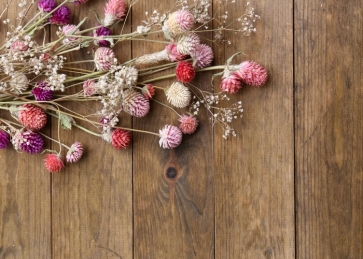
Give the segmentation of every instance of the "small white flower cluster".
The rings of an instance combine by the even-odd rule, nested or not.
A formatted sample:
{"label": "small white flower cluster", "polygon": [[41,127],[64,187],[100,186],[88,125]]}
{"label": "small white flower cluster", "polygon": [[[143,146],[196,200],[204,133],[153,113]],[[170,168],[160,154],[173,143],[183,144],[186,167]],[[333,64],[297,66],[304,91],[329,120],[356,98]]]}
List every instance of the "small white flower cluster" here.
{"label": "small white flower cluster", "polygon": [[66,75],[64,74],[59,74],[58,71],[59,69],[63,68],[63,64],[66,59],[65,57],[60,55],[61,56],[55,56],[48,59],[47,60],[45,66],[45,71],[46,81],[49,85],[51,90],[54,91],[62,91],[62,93],[65,89],[64,82],[66,79]]}
{"label": "small white flower cluster", "polygon": [[255,23],[258,20],[256,19],[260,19],[260,16],[255,14],[254,12],[254,8],[249,5],[249,2],[247,2],[246,5],[246,9],[244,15],[238,18],[237,19],[237,20],[241,25],[240,31],[244,34],[242,35],[249,36],[252,32],[256,32]]}
{"label": "small white flower cluster", "polygon": [[156,10],[154,10],[151,14],[150,16],[149,13],[150,12],[145,12],[146,18],[147,19],[142,21],[142,23],[146,26],[138,26],[137,28],[137,32],[144,35],[145,31],[150,31],[151,27],[154,25],[160,25],[165,17],[159,15],[161,14]]}

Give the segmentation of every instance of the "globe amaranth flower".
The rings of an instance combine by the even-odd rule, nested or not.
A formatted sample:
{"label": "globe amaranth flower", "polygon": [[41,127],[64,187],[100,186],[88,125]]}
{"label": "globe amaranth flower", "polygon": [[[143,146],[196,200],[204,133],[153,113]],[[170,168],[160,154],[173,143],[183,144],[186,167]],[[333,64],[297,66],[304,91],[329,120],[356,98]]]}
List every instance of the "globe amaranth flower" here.
{"label": "globe amaranth flower", "polygon": [[182,62],[178,62],[176,69],[176,76],[178,81],[186,83],[190,82],[194,78],[196,73],[194,68],[192,64],[188,62],[184,61],[180,61]]}
{"label": "globe amaranth flower", "polygon": [[240,64],[240,70],[235,72],[238,77],[245,83],[248,85],[255,86],[259,87],[264,85],[266,82],[268,78],[267,72],[265,68],[259,64],[255,62],[251,61],[245,61]]}
{"label": "globe amaranth flower", "polygon": [[[98,37],[107,36],[113,35],[110,29],[106,27],[100,27],[94,31],[94,36]],[[111,43],[107,40],[97,39],[95,41],[94,39],[94,44],[101,47],[110,47]]]}
{"label": "globe amaranth flower", "polygon": [[0,149],[4,149],[8,147],[10,143],[10,136],[6,131],[0,130]]}
{"label": "globe amaranth flower", "polygon": [[140,93],[133,90],[128,89],[124,91],[124,96],[122,106],[123,110],[131,115],[140,118],[146,116],[150,109],[150,105],[149,100]]}
{"label": "globe amaranth flower", "polygon": [[62,25],[69,24],[71,19],[71,11],[68,7],[64,6],[62,6],[55,10],[52,15],[49,19],[49,21],[51,24]]}
{"label": "globe amaranth flower", "polygon": [[190,134],[194,133],[197,128],[198,124],[198,120],[194,116],[188,115],[182,114],[179,119],[180,123],[179,128],[184,134]]}
{"label": "globe amaranth flower", "polygon": [[106,3],[104,11],[105,13],[104,26],[109,26],[113,24],[117,21],[121,21],[125,17],[127,10],[127,5],[124,0],[110,0]]}
{"label": "globe amaranth flower", "polygon": [[112,133],[112,146],[116,149],[125,149],[130,145],[132,138],[131,133],[128,131],[121,129],[115,129]]}
{"label": "globe amaranth flower", "polygon": [[155,94],[155,88],[150,84],[146,84],[142,89],[142,94],[148,99],[152,99]]}
{"label": "globe amaranth flower", "polygon": [[57,4],[55,0],[39,0],[38,3],[38,7],[40,11],[45,12],[50,12],[54,9],[56,8]]}
{"label": "globe amaranth flower", "polygon": [[194,18],[192,13],[191,13],[187,10],[179,10],[169,15],[169,17],[164,23],[163,28],[162,28],[167,38],[172,38],[185,32],[190,30],[193,27],[194,23]]}
{"label": "globe amaranth flower", "polygon": [[58,154],[47,154],[45,159],[44,160],[44,164],[47,170],[51,172],[52,173],[57,173],[61,171],[64,167],[64,164],[61,158]]}
{"label": "globe amaranth flower", "polygon": [[94,81],[90,79],[89,79],[87,80],[83,83],[84,98],[85,97],[91,96],[97,94],[97,90],[95,81]]}
{"label": "globe amaranth flower", "polygon": [[177,50],[177,45],[174,43],[169,43],[165,48],[166,51],[170,60],[170,61],[174,62],[177,61],[181,61],[185,59],[186,57],[186,55],[180,54]]}
{"label": "globe amaranth flower", "polygon": [[22,131],[17,131],[12,137],[11,141],[16,151],[23,151],[30,154],[37,154],[41,152],[43,148],[44,144],[44,141],[40,134],[37,133],[29,130],[26,130]]}
{"label": "globe amaranth flower", "polygon": [[37,82],[35,87],[33,88],[31,92],[34,96],[36,100],[41,101],[48,101],[52,100],[53,96],[53,92],[47,82],[43,81],[38,81],[40,82]]}
{"label": "globe amaranth flower", "polygon": [[188,88],[186,87],[182,84],[178,82],[175,82],[170,86],[165,89],[165,93],[168,101],[174,106],[178,108],[184,108],[189,105],[191,98],[191,94]]}
{"label": "globe amaranth flower", "polygon": [[72,37],[71,35],[75,34],[80,31],[79,30],[76,25],[70,24],[66,24],[68,25],[64,25],[61,29],[61,32],[64,37],[65,35],[65,37],[62,41],[62,42],[64,45],[72,43],[77,43],[77,37]]}
{"label": "globe amaranth flower", "polygon": [[116,60],[114,51],[112,49],[105,47],[101,47],[97,49],[94,56],[94,60],[97,70],[102,71],[108,70],[112,67],[110,66],[117,64],[117,60]]}
{"label": "globe amaranth flower", "polygon": [[238,93],[236,92],[242,87],[242,83],[239,77],[234,73],[232,73],[227,77],[223,79],[220,85],[221,90],[222,90],[230,94]]}
{"label": "globe amaranth flower", "polygon": [[45,126],[47,122],[47,116],[43,109],[34,105],[30,104],[25,104],[21,106],[20,106],[18,110],[18,119],[21,124],[25,127],[31,130],[39,130]]}
{"label": "globe amaranth flower", "polygon": [[69,163],[74,163],[78,161],[79,161],[83,154],[83,147],[81,143],[80,142],[76,142],[72,144],[68,151],[66,155],[66,161]]}
{"label": "globe amaranth flower", "polygon": [[10,87],[10,91],[17,93],[21,93],[27,89],[29,84],[29,80],[26,75],[20,72],[14,72],[9,82]]}
{"label": "globe amaranth flower", "polygon": [[212,63],[213,59],[213,50],[209,46],[204,44],[200,44],[195,48],[194,52],[191,53],[191,57],[193,58],[195,65],[195,67],[199,69],[202,68],[209,66]]}
{"label": "globe amaranth flower", "polygon": [[167,149],[171,149],[176,147],[179,146],[182,140],[182,134],[181,130],[177,127],[172,125],[166,125],[160,130],[159,131],[159,135],[160,137],[159,144],[162,148]]}
{"label": "globe amaranth flower", "polygon": [[10,50],[14,52],[24,52],[28,50],[29,48],[28,44],[24,41],[20,40],[16,40],[18,41],[13,42],[10,47]]}
{"label": "globe amaranth flower", "polygon": [[200,44],[200,39],[198,35],[194,33],[189,33],[181,35],[177,39],[177,49],[178,53],[185,55],[190,55],[195,52],[198,47]]}

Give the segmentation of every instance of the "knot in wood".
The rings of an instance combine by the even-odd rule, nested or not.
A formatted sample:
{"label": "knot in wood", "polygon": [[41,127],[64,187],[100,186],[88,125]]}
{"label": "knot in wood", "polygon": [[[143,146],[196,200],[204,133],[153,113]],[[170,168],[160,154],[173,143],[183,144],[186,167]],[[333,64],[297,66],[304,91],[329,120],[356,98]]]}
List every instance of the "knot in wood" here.
{"label": "knot in wood", "polygon": [[170,167],[166,170],[166,174],[167,178],[172,179],[173,179],[177,176],[178,172],[177,172],[176,168],[172,167]]}

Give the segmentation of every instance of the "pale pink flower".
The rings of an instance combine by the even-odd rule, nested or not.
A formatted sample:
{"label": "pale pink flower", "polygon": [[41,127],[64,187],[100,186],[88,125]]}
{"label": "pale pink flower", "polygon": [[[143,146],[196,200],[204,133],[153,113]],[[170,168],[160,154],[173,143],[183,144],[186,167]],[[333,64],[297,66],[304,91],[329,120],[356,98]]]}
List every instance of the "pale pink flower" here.
{"label": "pale pink flower", "polygon": [[185,32],[190,30],[193,27],[194,23],[194,19],[193,14],[192,14],[187,10],[179,10],[175,12],[171,14],[170,13],[168,20],[164,22],[163,30],[167,38],[172,38]]}
{"label": "pale pink flower", "polygon": [[200,39],[198,35],[194,33],[188,33],[178,37],[177,42],[177,49],[178,53],[185,55],[190,55],[195,52],[197,48],[200,44]]}
{"label": "pale pink flower", "polygon": [[186,134],[190,134],[194,133],[198,125],[198,121],[195,117],[190,115],[184,115],[186,114],[180,116],[179,120],[182,123],[180,123],[179,127],[182,132],[182,133]]}
{"label": "pale pink flower", "polygon": [[124,0],[109,0],[106,4],[104,11],[105,13],[104,26],[109,26],[113,24],[117,21],[121,21],[125,17],[127,10],[127,5]]}
{"label": "pale pink flower", "polygon": [[74,163],[78,161],[82,157],[83,153],[83,147],[81,143],[79,142],[75,142],[74,145],[73,143],[67,153],[66,157],[66,161],[69,163]]}
{"label": "pale pink flower", "polygon": [[213,60],[213,52],[212,48],[207,45],[203,44],[201,44],[196,47],[195,51],[191,53],[191,57],[192,57],[195,63],[195,67],[199,69],[202,68],[209,66]]}
{"label": "pale pink flower", "polygon": [[28,50],[29,48],[29,46],[25,43],[27,42],[19,40],[14,42],[13,42],[10,47],[10,49],[14,52],[24,52]]}
{"label": "pale pink flower", "polygon": [[182,140],[182,133],[180,129],[178,127],[170,125],[166,125],[160,130],[159,131],[159,135],[160,137],[159,144],[162,148],[167,149],[171,149],[176,147],[179,146]]}
{"label": "pale pink flower", "polygon": [[95,81],[89,79],[87,80],[83,83],[84,98],[85,97],[91,96],[97,94],[96,84]]}
{"label": "pale pink flower", "polygon": [[140,93],[132,90],[127,89],[124,93],[124,97],[122,105],[123,110],[131,115],[140,118],[146,116],[150,109],[150,104],[148,98],[147,98]]}
{"label": "pale pink flower", "polygon": [[108,70],[110,69],[112,65],[116,65],[117,61],[115,57],[114,51],[112,49],[105,47],[101,47],[97,49],[94,56],[94,60],[97,70],[102,71]]}
{"label": "pale pink flower", "polygon": [[61,33],[62,31],[63,36],[66,36],[62,41],[63,44],[65,45],[70,43],[73,42],[77,41],[77,37],[73,37],[70,35],[75,34],[79,31],[79,30],[76,25],[68,24],[66,25],[64,25],[61,29]]}

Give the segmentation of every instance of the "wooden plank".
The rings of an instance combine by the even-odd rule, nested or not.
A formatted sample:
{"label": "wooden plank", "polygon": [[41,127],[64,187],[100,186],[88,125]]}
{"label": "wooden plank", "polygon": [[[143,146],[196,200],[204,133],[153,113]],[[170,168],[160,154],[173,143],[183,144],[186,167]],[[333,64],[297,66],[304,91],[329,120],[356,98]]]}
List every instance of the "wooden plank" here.
{"label": "wooden plank", "polygon": [[[159,147],[159,137],[138,134],[134,133],[134,248],[135,258],[159,259],[164,258],[214,258],[214,184],[213,159],[212,130],[205,112],[200,115],[201,126],[195,134],[188,136],[184,135],[182,144],[173,151],[164,150]],[[167,108],[153,102],[151,112],[144,119],[134,119],[134,128],[156,132],[166,124],[178,125],[178,117]],[[138,1],[133,11],[133,25],[135,29],[141,22],[147,10],[150,15],[155,9],[162,14],[171,8],[170,3],[157,0],[157,4],[151,1]],[[146,43],[133,43],[133,56],[152,53],[163,49],[166,44]],[[162,91],[157,91],[156,100],[167,102]],[[171,84],[174,80],[165,80],[156,85],[165,87]],[[207,82],[211,79],[199,75],[195,82]],[[159,34],[153,38],[157,40],[163,40],[163,35]],[[204,90],[206,84],[201,84]],[[177,111],[183,112],[182,108]],[[173,73],[172,69],[169,73]]]}
{"label": "wooden plank", "polygon": [[361,1],[340,2],[330,0],[321,2],[297,0],[295,4],[295,60],[296,78],[295,103],[296,165],[297,227],[297,258],[363,258],[363,220],[362,216],[363,166],[361,138],[363,109],[360,101],[362,97],[362,38],[362,18],[363,6]]}
{"label": "wooden plank", "polygon": [[[239,56],[235,61],[253,60],[265,66],[269,74],[269,79],[265,87],[257,88],[244,86],[236,95],[231,97],[231,103],[241,99],[243,104],[244,114],[242,120],[235,123],[237,138],[222,139],[223,131],[219,128],[215,127],[214,148],[214,164],[216,176],[216,242],[215,258],[294,258],[294,181],[293,104],[292,88],[293,82],[293,67],[292,2],[284,0],[276,1],[257,1],[249,3],[255,7],[255,12],[262,17],[257,23],[257,33],[245,38],[238,34],[227,33],[226,37],[232,44],[214,48],[221,53],[216,62],[221,63],[238,51],[243,51],[246,55]],[[245,9],[244,3],[238,2],[234,8],[231,4],[227,9],[224,4],[219,5],[218,1],[214,1],[214,10],[221,9],[221,15],[228,11],[228,19],[235,19],[241,15]],[[220,91],[217,85],[215,91]]]}
{"label": "wooden plank", "polygon": [[[0,174],[0,209],[1,213],[0,222],[0,258],[40,258],[47,259],[51,257],[51,212],[50,207],[51,201],[50,194],[50,177],[43,165],[43,157],[39,155],[31,155],[24,153],[18,153],[10,147],[5,150],[0,150],[0,161],[1,165]],[[20,9],[17,5],[12,5],[1,20],[0,26],[0,30],[2,37],[2,45],[5,41],[5,33],[12,30],[7,26],[1,22],[6,18],[10,19],[10,24],[17,25],[18,23],[17,17]],[[0,118],[10,119],[10,115],[6,110],[0,110]],[[35,9],[31,9],[30,16],[35,13]],[[49,133],[49,127],[41,131]],[[0,5],[5,8],[5,2]],[[45,146],[49,146],[48,141]]]}
{"label": "wooden plank", "polygon": [[[62,173],[53,175],[52,182],[52,188],[53,238],[53,258],[121,258],[125,259],[133,257],[132,242],[132,149],[121,151],[113,149],[111,145],[99,138],[86,134],[80,130],[74,129],[70,132],[61,129],[61,139],[69,146],[77,140],[85,145],[85,155],[78,163],[69,165]],[[74,24],[86,17],[90,18],[81,28],[85,29],[98,24],[91,10],[96,10],[102,19],[105,1],[90,1],[84,5],[72,7]],[[92,51],[94,46],[89,47],[73,54],[68,60],[88,60],[93,59]],[[118,57],[122,63],[130,58],[130,44],[123,44],[115,48]],[[94,113],[97,106],[86,104],[84,108],[80,105],[69,106],[85,114]],[[125,116],[122,120],[122,125],[127,127],[131,126],[131,119]],[[57,122],[53,122],[53,136],[57,137]],[[114,34],[119,33],[121,26],[116,26],[113,30]],[[85,68],[92,70],[94,65],[90,62]],[[126,23],[126,32],[130,27],[130,23]],[[76,122],[86,126],[83,122]]]}

